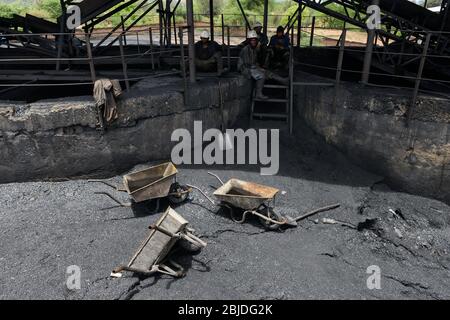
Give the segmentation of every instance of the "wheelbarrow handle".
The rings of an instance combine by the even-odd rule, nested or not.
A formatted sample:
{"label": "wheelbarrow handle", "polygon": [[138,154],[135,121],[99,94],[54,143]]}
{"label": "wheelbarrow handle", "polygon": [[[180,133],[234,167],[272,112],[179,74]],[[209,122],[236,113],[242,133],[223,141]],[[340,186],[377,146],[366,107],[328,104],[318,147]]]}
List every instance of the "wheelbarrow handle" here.
{"label": "wheelbarrow handle", "polygon": [[149,271],[128,267],[130,266],[121,266],[113,270],[113,274],[118,274],[124,272],[122,271],[127,271],[135,273],[139,273],[145,275],[145,276],[149,276],[153,275],[158,272],[161,273],[169,275],[175,277],[181,277],[184,275],[184,271],[181,266],[177,265],[176,266],[181,268],[177,271],[176,271],[169,267],[163,264],[158,264],[160,265],[154,265],[153,264],[152,269],[148,270]]}
{"label": "wheelbarrow handle", "polygon": [[152,225],[150,225],[149,228],[150,229],[156,230],[165,234],[168,236],[173,238],[174,237],[178,237],[179,239],[179,236],[178,235],[171,232],[161,227],[154,224]]}
{"label": "wheelbarrow handle", "polygon": [[106,192],[95,192],[95,194],[100,194],[105,195],[111,199],[122,207],[130,207],[132,206],[131,203],[124,203],[114,197],[110,194]]}
{"label": "wheelbarrow handle", "polygon": [[102,183],[116,190],[117,191],[126,192],[126,190],[123,185],[121,186],[116,186],[110,183],[103,180],[91,179],[89,179],[88,182],[91,182]]}
{"label": "wheelbarrow handle", "polygon": [[259,213],[255,211],[247,211],[244,213],[250,213],[259,217],[266,220],[266,221],[270,222],[274,224],[281,225],[286,225],[287,223],[287,219],[285,218],[284,217],[282,221],[277,221],[270,218]]}
{"label": "wheelbarrow handle", "polygon": [[214,205],[218,205],[209,197],[199,188],[195,186],[187,184],[186,186],[190,188],[196,189],[197,190],[210,202]]}
{"label": "wheelbarrow handle", "polygon": [[218,181],[219,179],[219,181],[223,186],[224,184],[224,183],[219,177],[219,176],[211,172],[207,172],[208,174],[214,176]]}
{"label": "wheelbarrow handle", "polygon": [[190,187],[189,186],[187,190],[177,192],[169,193],[168,196],[175,196],[180,197],[184,195],[185,194],[190,194],[188,193],[192,192],[192,188]]}
{"label": "wheelbarrow handle", "polygon": [[181,236],[186,240],[197,245],[199,245],[202,247],[206,247],[207,245],[207,243],[199,238],[193,234],[189,232],[186,232],[186,234],[183,234],[182,232]]}
{"label": "wheelbarrow handle", "polygon": [[152,225],[148,228],[153,229],[159,231],[165,234],[170,237],[175,238],[182,238],[190,242],[200,246],[202,247],[206,247],[207,243],[202,240],[191,233],[187,232],[188,233],[179,232],[175,234],[159,226],[155,225]]}
{"label": "wheelbarrow handle", "polygon": [[340,207],[340,203],[335,203],[337,204],[334,204],[316,209],[309,212],[303,215],[296,218],[295,219],[297,222],[305,219],[315,214],[322,212],[331,210]]}
{"label": "wheelbarrow handle", "polygon": [[132,268],[128,266],[120,266],[112,271],[112,273],[117,274],[124,272],[122,271],[127,271],[136,273],[140,273],[148,276],[152,275],[159,271],[157,268],[152,268],[151,270],[145,271],[140,269]]}

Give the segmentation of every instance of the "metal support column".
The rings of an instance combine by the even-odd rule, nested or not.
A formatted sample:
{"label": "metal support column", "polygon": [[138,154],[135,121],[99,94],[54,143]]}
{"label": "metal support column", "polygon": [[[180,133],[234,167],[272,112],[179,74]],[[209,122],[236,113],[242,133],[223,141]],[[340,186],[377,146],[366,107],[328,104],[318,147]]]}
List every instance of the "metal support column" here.
{"label": "metal support column", "polygon": [[66,25],[65,27],[66,21],[66,8],[64,0],[60,0],[60,2],[61,10],[62,14],[60,18],[60,34],[57,36],[58,40],[58,48],[57,53],[56,70],[58,71],[60,70],[60,66],[61,64],[60,59],[62,55],[63,46],[65,35]]}
{"label": "metal support column", "polygon": [[246,15],[241,3],[240,0],[237,0],[238,5],[242,15],[245,21],[247,28],[247,30],[251,30],[251,26]]}
{"label": "metal support column", "polygon": [[425,65],[431,37],[431,33],[428,33],[426,39],[423,51],[422,51],[420,63],[416,78],[414,91],[410,107],[409,106],[407,117],[407,125],[409,126],[411,120],[414,112],[418,95],[420,87],[423,70]]}
{"label": "metal support column", "polygon": [[222,35],[222,44],[226,43],[225,42],[225,38],[224,25],[224,16],[225,15],[221,14],[221,19]]}
{"label": "metal support column", "polygon": [[314,15],[312,18],[311,32],[310,35],[310,46],[313,46],[314,35],[315,29],[315,24],[316,18]]}
{"label": "metal support column", "polygon": [[339,94],[339,90],[341,78],[343,61],[345,49],[346,35],[347,30],[343,28],[342,34],[340,38],[340,43],[337,67],[335,86],[335,90],[333,99],[332,110],[332,114],[336,113],[337,105],[336,107],[337,99],[337,98]]}
{"label": "metal support column", "polygon": [[193,1],[194,0],[186,0],[187,23],[188,25],[188,41],[189,63],[189,78],[191,83],[195,83],[196,81],[195,58],[195,47],[194,40],[195,42],[194,36],[195,28],[194,24]]}
{"label": "metal support column", "polygon": [[88,33],[85,33],[85,40],[88,58],[89,68],[90,66],[91,79],[94,84],[96,80],[96,75],[93,58],[91,45],[90,41],[90,37]]}
{"label": "metal support column", "polygon": [[184,32],[183,27],[179,27],[179,33],[180,53],[180,67],[183,79],[184,91],[184,101],[187,105],[188,88],[186,76],[185,53],[184,55],[184,41],[183,43]]}
{"label": "metal support column", "polygon": [[160,50],[161,52],[163,45],[164,47],[163,24],[163,4],[162,0],[158,0],[158,8],[159,18],[158,23],[159,21],[159,28],[160,46]]}
{"label": "metal support column", "polygon": [[214,41],[214,7],[213,0],[210,0],[209,3],[209,9],[210,27],[210,37],[211,41]]}
{"label": "metal support column", "polygon": [[344,53],[345,49],[346,35],[347,31],[348,30],[344,29],[340,38],[340,44],[338,60],[337,64],[336,81],[336,86],[339,86],[341,78],[342,68]]}
{"label": "metal support column", "polygon": [[166,25],[166,31],[165,31],[167,35],[167,44],[169,47],[172,43],[172,32],[171,20],[172,22],[171,15],[171,1],[173,0],[166,0],[166,4],[165,8],[166,12],[166,19],[165,17]]}
{"label": "metal support column", "polygon": [[[372,28],[373,29],[368,29],[368,34],[366,48],[365,52],[363,69],[362,78],[362,83],[367,85],[369,81],[370,71],[372,60],[373,51],[375,36],[376,38],[376,30]],[[372,0],[372,5],[379,5],[379,0]]]}
{"label": "metal support column", "polygon": [[[301,43],[301,34],[302,16],[302,3],[300,0],[299,5],[298,13],[297,20],[298,20],[297,23],[298,23],[297,28],[297,46],[300,47]],[[293,43],[293,38],[292,41]]]}
{"label": "metal support column", "polygon": [[227,26],[227,63],[228,69],[230,72],[231,68],[231,48],[230,31],[230,26]]}
{"label": "metal support column", "polygon": [[124,34],[123,38],[125,46],[127,45],[127,40],[125,32],[126,31],[125,27],[125,23],[123,15],[119,16],[121,17],[121,21],[122,33]]}
{"label": "metal support column", "polygon": [[130,86],[128,78],[127,65],[125,60],[123,44],[123,37],[122,33],[119,37],[119,42],[121,59],[124,77],[125,82],[126,86],[126,90],[128,91],[130,90]]}
{"label": "metal support column", "polygon": [[266,36],[267,35],[268,27],[268,5],[269,1],[268,0],[264,0],[264,4],[263,21],[263,32]]}
{"label": "metal support column", "polygon": [[149,29],[149,42],[150,46],[151,60],[152,70],[154,70],[155,69],[154,56],[153,37],[153,34],[151,26]]}
{"label": "metal support column", "polygon": [[290,46],[289,67],[289,108],[288,112],[289,122],[289,132],[292,136],[293,132],[293,128],[294,114],[293,108],[294,110],[294,50],[292,45]]}

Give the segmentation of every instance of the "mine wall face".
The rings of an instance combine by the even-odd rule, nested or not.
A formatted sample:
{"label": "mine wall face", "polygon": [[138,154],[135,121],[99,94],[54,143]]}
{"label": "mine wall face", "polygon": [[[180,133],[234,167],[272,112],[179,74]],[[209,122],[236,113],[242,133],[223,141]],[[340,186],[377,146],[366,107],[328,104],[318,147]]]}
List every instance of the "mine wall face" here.
{"label": "mine wall face", "polygon": [[450,100],[420,95],[410,126],[406,127],[406,112],[411,100],[411,92],[399,90],[372,88],[346,83],[338,89],[335,113],[332,109],[335,87],[297,87],[296,92],[296,110],[311,128],[326,139],[326,141],[344,152],[350,160],[362,167],[384,176],[389,184],[397,189],[450,202]]}
{"label": "mine wall face", "polygon": [[178,128],[186,128],[192,133],[195,119],[203,121],[203,128],[220,128],[222,123],[221,108],[224,113],[224,120],[229,127],[243,114],[247,115],[250,105],[251,83],[240,77],[212,81],[201,81],[190,89],[185,101],[182,93],[179,88],[183,88],[183,83],[178,79],[161,79],[144,80],[134,86],[131,91],[123,94],[118,101],[119,118],[103,132],[96,129],[97,113],[94,100],[90,97],[76,97],[44,101],[28,104],[0,102],[0,183],[14,182],[53,178],[66,178],[78,176],[89,176],[106,177],[130,168],[139,163],[156,160],[168,160],[173,146],[178,142],[171,142],[171,133]]}

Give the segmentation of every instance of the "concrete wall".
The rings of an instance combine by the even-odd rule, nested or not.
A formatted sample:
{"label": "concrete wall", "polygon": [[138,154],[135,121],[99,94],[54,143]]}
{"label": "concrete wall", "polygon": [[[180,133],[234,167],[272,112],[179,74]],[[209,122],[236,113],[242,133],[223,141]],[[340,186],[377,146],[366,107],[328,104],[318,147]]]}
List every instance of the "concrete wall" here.
{"label": "concrete wall", "polygon": [[220,90],[217,80],[201,81],[191,89],[187,98],[188,104],[184,104],[183,93],[179,91],[183,86],[179,78],[161,78],[144,80],[134,86],[131,91],[120,96],[118,108],[119,119],[104,132],[96,130],[96,108],[92,97],[75,97],[24,104],[0,103],[0,183],[39,179],[93,175],[98,176],[107,176],[147,161],[170,159],[170,154],[173,144],[170,140],[172,131],[177,128],[186,128],[192,131],[194,120],[202,120],[204,128],[219,127],[222,122],[219,91],[223,93],[222,97],[225,120],[231,126],[240,115],[248,113],[251,85],[240,77],[221,79]]}
{"label": "concrete wall", "polygon": [[333,97],[335,92],[335,87],[298,87],[296,91],[296,109],[310,127],[325,138],[327,142],[341,150],[354,162],[362,167],[386,177],[387,182],[399,189],[418,194],[438,198],[450,203],[450,100],[426,96],[420,96],[413,119],[408,129],[405,114],[411,99],[411,92],[403,90],[364,88],[358,84],[345,84],[339,89],[336,104],[336,113],[332,112]]}

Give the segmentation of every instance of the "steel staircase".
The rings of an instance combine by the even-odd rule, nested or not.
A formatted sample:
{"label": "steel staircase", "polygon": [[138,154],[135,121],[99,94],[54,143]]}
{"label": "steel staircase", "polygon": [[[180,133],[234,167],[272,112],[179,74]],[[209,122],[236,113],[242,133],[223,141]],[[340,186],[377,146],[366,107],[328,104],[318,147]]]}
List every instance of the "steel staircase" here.
{"label": "steel staircase", "polygon": [[256,97],[256,88],[253,88],[251,108],[250,121],[257,119],[273,119],[285,121],[289,128],[289,131],[292,135],[293,127],[293,73],[294,69],[293,64],[293,47],[290,48],[289,69],[289,73],[288,77],[289,81],[287,85],[275,83],[273,80],[266,81],[263,88],[263,92],[268,95],[268,99],[261,99]]}

